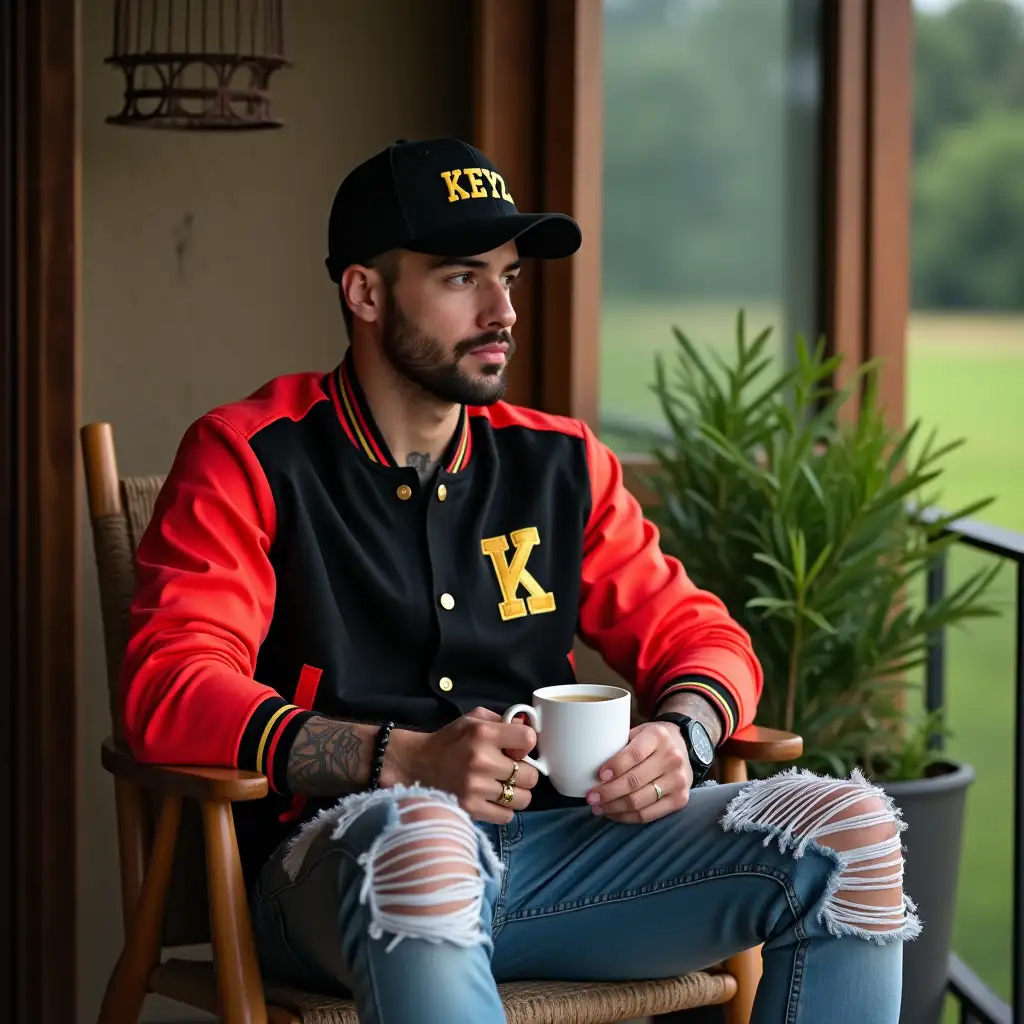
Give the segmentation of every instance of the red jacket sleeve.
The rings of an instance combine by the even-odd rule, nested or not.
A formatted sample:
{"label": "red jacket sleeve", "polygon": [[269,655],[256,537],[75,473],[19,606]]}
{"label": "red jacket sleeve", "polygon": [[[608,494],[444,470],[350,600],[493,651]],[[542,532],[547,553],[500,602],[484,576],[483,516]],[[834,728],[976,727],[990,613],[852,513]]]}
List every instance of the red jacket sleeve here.
{"label": "red jacket sleeve", "polygon": [[283,700],[274,690],[253,680],[257,653],[269,627],[275,596],[275,577],[268,555],[275,528],[275,511],[269,485],[247,440],[226,421],[211,413],[194,424],[185,435],[137,552],[135,593],[130,612],[129,639],[120,677],[125,738],[137,759],[157,763],[233,767],[264,772],[275,789],[284,791],[284,763],[296,731],[310,715]]}
{"label": "red jacket sleeve", "polygon": [[592,494],[592,508],[585,534],[579,618],[581,639],[596,649],[616,672],[634,683],[641,710],[647,715],[670,693],[691,690],[710,698],[722,716],[726,736],[753,721],[762,686],[762,671],[748,636],[717,597],[695,586],[678,560],[661,553],[657,528],[643,516],[640,504],[624,484],[621,465],[615,455],[584,425]]}

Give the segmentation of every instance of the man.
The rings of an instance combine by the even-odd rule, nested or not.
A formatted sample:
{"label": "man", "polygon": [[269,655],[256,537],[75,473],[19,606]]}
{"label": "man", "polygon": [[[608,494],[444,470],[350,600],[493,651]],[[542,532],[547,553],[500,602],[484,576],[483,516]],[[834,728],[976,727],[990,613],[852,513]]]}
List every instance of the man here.
{"label": "man", "polygon": [[[140,760],[239,767],[266,773],[273,794],[234,810],[264,971],[305,987],[352,991],[363,1021],[495,1024],[503,1019],[495,981],[518,978],[651,978],[695,970],[763,941],[764,971],[753,1016],[758,1023],[896,1022],[900,999],[902,943],[920,928],[902,888],[901,820],[884,795],[861,779],[835,780],[790,771],[747,786],[699,786],[722,740],[754,719],[762,673],[746,635],[715,596],[695,588],[678,562],[661,554],[656,533],[623,483],[619,462],[584,423],[505,404],[506,369],[515,352],[513,293],[523,258],[569,258],[581,244],[580,228],[566,215],[518,213],[508,184],[483,154],[456,139],[396,143],[352,171],[339,188],[330,217],[328,263],[352,342],[336,371],[279,377],[250,397],[207,414],[188,429],[138,554],[138,582],[123,678],[126,737]],[[527,724],[502,722],[500,712],[541,686],[574,681],[571,647],[577,633],[633,684],[647,720],[603,769],[586,801],[562,799],[524,758],[537,739]]]}

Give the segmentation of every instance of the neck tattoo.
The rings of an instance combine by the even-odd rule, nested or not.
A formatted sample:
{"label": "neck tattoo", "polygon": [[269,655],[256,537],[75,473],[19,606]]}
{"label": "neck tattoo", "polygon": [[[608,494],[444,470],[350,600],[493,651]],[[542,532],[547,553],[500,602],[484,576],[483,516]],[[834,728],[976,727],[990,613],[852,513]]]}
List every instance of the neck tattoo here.
{"label": "neck tattoo", "polygon": [[434,463],[428,453],[416,452],[410,452],[406,458],[406,464],[416,470],[421,482],[425,482],[432,472],[434,467]]}

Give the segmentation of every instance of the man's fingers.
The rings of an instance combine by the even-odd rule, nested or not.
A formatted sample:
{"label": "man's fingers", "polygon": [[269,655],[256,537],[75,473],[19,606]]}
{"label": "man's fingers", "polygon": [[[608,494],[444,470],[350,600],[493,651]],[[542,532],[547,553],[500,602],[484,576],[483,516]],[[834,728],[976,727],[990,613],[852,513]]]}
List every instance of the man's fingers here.
{"label": "man's fingers", "polygon": [[484,800],[478,800],[471,804],[464,805],[464,809],[473,820],[496,824],[507,824],[511,822],[514,814],[513,808],[497,804]]}
{"label": "man's fingers", "polygon": [[587,803],[607,806],[630,796],[636,796],[646,785],[665,773],[666,768],[665,759],[656,752],[648,757],[627,767],[623,774],[594,787],[587,795]]}
{"label": "man's fingers", "polygon": [[514,720],[508,723],[503,721],[502,716],[484,707],[477,707],[465,714],[465,718],[487,723],[491,731],[488,737],[500,748],[504,750],[528,753],[536,744],[536,734],[532,726]]}
{"label": "man's fingers", "polygon": [[[625,777],[595,788],[588,796],[588,801],[596,811],[610,816],[639,810],[657,801],[662,803],[670,796],[675,797],[682,795],[686,801],[693,779],[692,770],[684,752],[678,746],[659,750],[635,769],[628,771]],[[659,786],[662,796],[658,797],[654,782]]]}
{"label": "man's fingers", "polygon": [[653,797],[654,791],[651,784],[663,774],[660,758],[652,756],[643,761],[620,777],[594,788],[587,796],[588,803],[604,808],[635,809],[643,804],[645,794]]}
{"label": "man's fingers", "polygon": [[[493,794],[495,784],[500,788],[501,783],[512,777],[515,762],[506,754],[492,748],[485,748],[479,752],[479,757],[470,762],[469,768],[471,775],[471,786],[478,792]],[[519,760],[515,786],[525,789],[534,789],[539,779],[539,772],[531,765]]]}
{"label": "man's fingers", "polygon": [[[539,775],[536,769],[521,760],[537,743],[536,733],[530,725],[516,721],[505,723],[502,716],[484,707],[476,707],[463,717],[484,723],[470,732],[470,795],[462,802],[464,808],[474,820],[498,824],[510,823],[514,811],[525,809],[532,797],[530,791],[537,783]],[[497,802],[503,791],[503,781],[511,777],[514,760],[520,763],[515,785],[515,796],[511,804],[505,805]]]}
{"label": "man's fingers", "polygon": [[500,798],[505,790],[502,781],[489,779],[475,781],[472,795],[463,801],[463,806],[473,819],[498,824],[506,824],[511,821],[513,812],[523,810],[528,806],[532,798],[532,793],[526,788],[520,785],[521,777],[517,781],[512,802],[507,804],[501,803]]}
{"label": "man's fingers", "polygon": [[[653,780],[638,789],[616,799],[601,803],[594,806],[598,811],[606,816],[610,816],[638,811],[647,806],[655,803],[658,799]],[[659,779],[659,783],[664,791],[664,781]],[[661,800],[665,799],[664,794]]]}
{"label": "man's fingers", "polygon": [[663,737],[660,729],[647,728],[639,730],[624,748],[605,763],[599,771],[599,777],[603,783],[625,775],[657,750]]}
{"label": "man's fingers", "polygon": [[[683,772],[672,772],[663,775],[635,791],[606,803],[597,805],[598,812],[617,820],[614,816],[641,811],[656,804],[671,804],[670,809],[675,809],[684,805],[688,799],[690,780]],[[659,799],[655,783],[660,787],[662,795]]]}
{"label": "man's fingers", "polygon": [[526,788],[521,788],[518,779],[514,790],[514,798],[510,805],[498,802],[504,790],[503,784],[499,781],[495,782],[489,796],[489,802],[501,808],[510,808],[514,810],[524,810],[529,804],[532,798],[532,793]]}
{"label": "man's fingers", "polygon": [[[531,765],[524,762],[518,758],[513,758],[514,761],[518,762],[518,772],[515,783],[516,787],[532,790],[536,785],[539,780],[539,772]],[[508,771],[499,782],[511,778],[513,767],[511,760],[508,767]],[[511,758],[512,754],[506,751],[506,754]]]}
{"label": "man's fingers", "polygon": [[484,707],[476,707],[466,714],[466,717],[480,720],[497,722],[501,721],[502,716]]}
{"label": "man's fingers", "polygon": [[499,722],[492,726],[495,745],[505,752],[511,751],[532,750],[536,744],[536,734],[531,726],[517,723],[507,723]]}
{"label": "man's fingers", "polygon": [[690,790],[687,783],[671,789],[677,783],[664,777],[657,780],[663,791],[663,795],[659,800],[652,785],[646,786],[638,795],[639,799],[637,807],[630,806],[628,802],[630,798],[625,798],[608,807],[603,816],[615,822],[629,824],[644,824],[658,819],[681,809],[688,803]]}

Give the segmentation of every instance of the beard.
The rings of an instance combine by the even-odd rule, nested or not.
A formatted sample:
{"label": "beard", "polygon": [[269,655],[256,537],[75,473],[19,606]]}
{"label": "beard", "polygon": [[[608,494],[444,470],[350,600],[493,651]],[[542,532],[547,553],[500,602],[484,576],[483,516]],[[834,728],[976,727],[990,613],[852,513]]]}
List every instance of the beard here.
{"label": "beard", "polygon": [[[450,351],[435,337],[423,332],[403,314],[389,290],[382,333],[382,350],[386,359],[398,373],[427,393],[445,402],[478,406],[490,405],[504,398],[507,388],[505,369],[515,350],[515,343],[509,331],[491,331],[461,341]],[[505,362],[500,365],[484,366],[479,374],[468,374],[460,365],[461,359],[476,347],[497,342],[508,344]]]}

